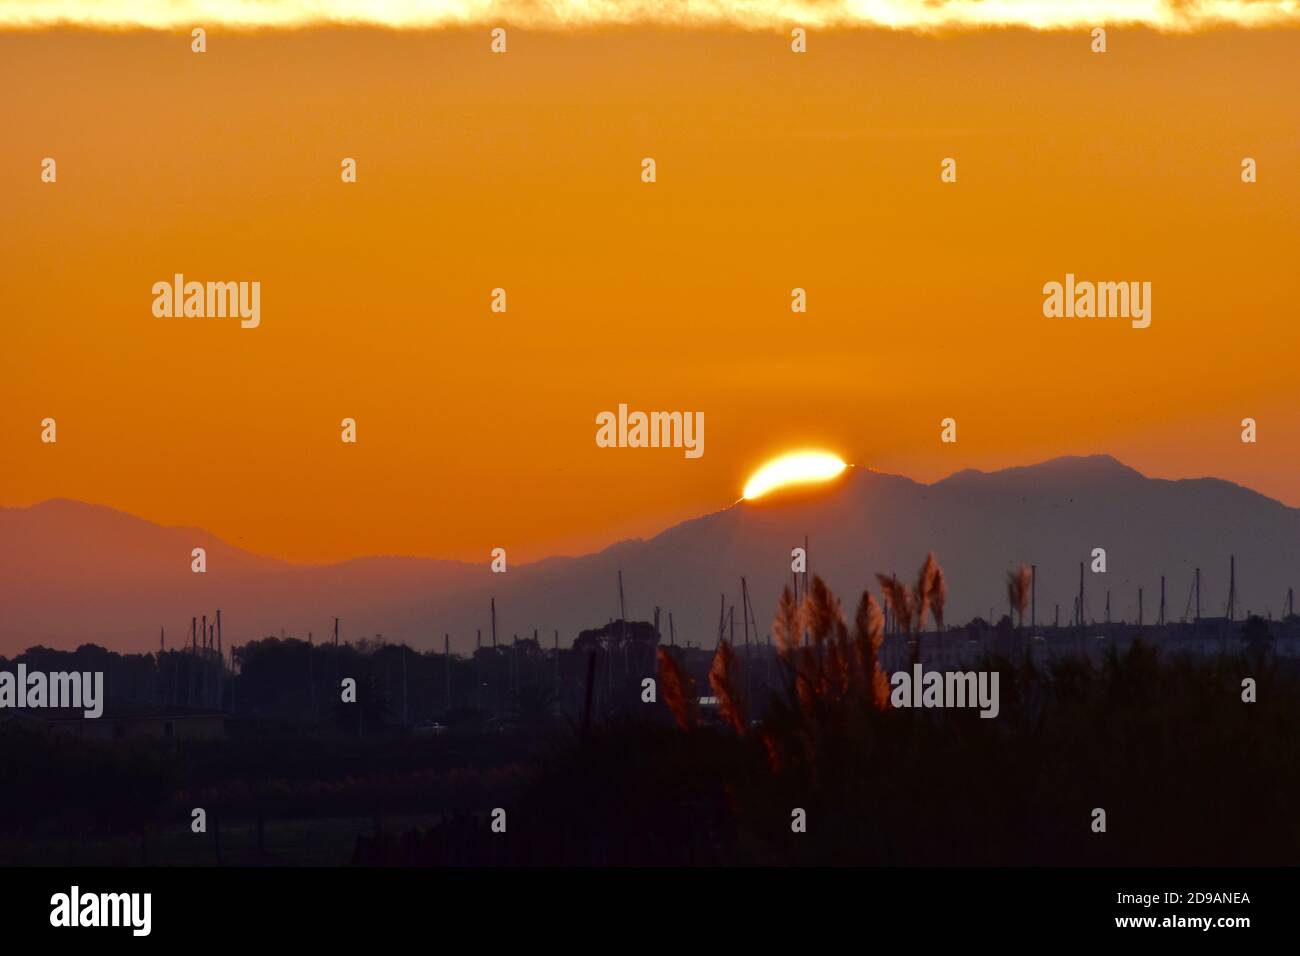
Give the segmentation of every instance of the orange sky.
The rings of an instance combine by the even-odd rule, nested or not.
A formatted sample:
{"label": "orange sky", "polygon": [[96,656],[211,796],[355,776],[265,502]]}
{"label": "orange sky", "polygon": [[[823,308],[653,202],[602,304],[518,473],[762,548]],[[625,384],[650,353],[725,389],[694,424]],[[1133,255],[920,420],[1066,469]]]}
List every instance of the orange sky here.
{"label": "orange sky", "polygon": [[[1069,453],[1109,452],[1154,476],[1220,475],[1300,506],[1296,229],[1300,219],[1300,30],[1167,34],[1111,29],[1108,54],[1090,54],[1087,33],[974,32],[930,37],[880,31],[813,32],[808,55],[794,56],[783,33],[638,30],[511,34],[508,55],[490,55],[484,29],[417,32],[328,30],[242,35],[211,31],[207,54],[191,54],[187,33],[0,33],[0,305],[6,320],[0,363],[0,505],[23,505],[58,495],[102,503],[163,523],[198,525],[248,549],[307,561],[394,552],[482,560],[499,545],[516,561],[594,548],[732,503],[751,469],[789,446],[825,445],[855,463],[930,480],[964,467],[994,468]],[[260,280],[262,326],[152,317],[150,286],[178,271],[198,280]],[[703,410],[706,454],[695,461],[676,450],[598,449],[594,416],[622,402],[636,409]],[[1043,318],[1041,287],[1065,276],[1153,283],[1153,324]],[[958,183],[939,183],[941,157],[958,158]],[[340,183],[341,157],[358,158],[359,183]],[[1259,444],[1241,444],[1239,421],[1258,418]],[[1240,183],[1241,157],[1259,160],[1259,183]],[[358,445],[339,442],[342,417],[358,419]],[[939,443],[942,417],[958,419],[958,444]],[[40,183],[41,157],[58,159],[58,184]],[[808,289],[808,315],[790,313],[792,287]],[[43,417],[58,419],[58,445],[39,442]],[[488,311],[494,286],[508,289],[509,313]],[[639,181],[642,156],[658,160],[658,183]]]}

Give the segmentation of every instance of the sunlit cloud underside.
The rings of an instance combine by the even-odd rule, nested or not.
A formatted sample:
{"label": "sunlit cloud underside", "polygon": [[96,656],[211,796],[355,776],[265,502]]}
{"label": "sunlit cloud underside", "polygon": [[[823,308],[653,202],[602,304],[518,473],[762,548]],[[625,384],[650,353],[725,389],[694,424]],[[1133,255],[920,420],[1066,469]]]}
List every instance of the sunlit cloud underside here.
{"label": "sunlit cloud underside", "polygon": [[512,25],[530,28],[558,29],[615,25],[650,25],[754,29],[874,27],[917,31],[1018,26],[1036,29],[1060,29],[1112,24],[1140,25],[1174,33],[1225,26],[1257,28],[1300,24],[1300,0],[945,0],[119,0],[0,0],[0,28],[36,29],[65,25],[93,28],[187,29],[195,26],[241,28],[290,28],[337,24],[366,25],[398,29],[424,29],[455,26]]}

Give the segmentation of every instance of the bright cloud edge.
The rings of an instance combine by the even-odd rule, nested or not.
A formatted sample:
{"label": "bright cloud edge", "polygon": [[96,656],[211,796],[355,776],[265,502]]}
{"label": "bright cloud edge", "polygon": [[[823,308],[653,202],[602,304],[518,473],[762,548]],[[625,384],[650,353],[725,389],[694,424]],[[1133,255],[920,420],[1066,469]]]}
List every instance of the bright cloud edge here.
{"label": "bright cloud edge", "polygon": [[1020,27],[1045,30],[1104,25],[1137,25],[1173,33],[1220,27],[1260,28],[1300,25],[1300,0],[1203,0],[1188,3],[1147,0],[945,0],[699,0],[669,4],[660,0],[553,0],[540,4],[532,0],[313,0],[151,0],[105,4],[99,0],[0,0],[0,29],[38,29],[69,26],[96,29],[175,29],[199,26],[244,29],[285,29],[326,26],[367,26],[406,30],[493,25],[557,29],[606,26],[738,27],[742,29],[835,28],[881,28],[910,31]]}

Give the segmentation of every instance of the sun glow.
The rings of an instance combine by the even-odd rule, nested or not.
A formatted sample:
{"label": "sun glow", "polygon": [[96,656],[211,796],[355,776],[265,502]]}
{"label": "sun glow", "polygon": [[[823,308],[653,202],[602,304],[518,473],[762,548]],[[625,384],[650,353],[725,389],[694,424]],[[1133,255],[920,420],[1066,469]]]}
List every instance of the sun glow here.
{"label": "sun glow", "polygon": [[774,490],[790,486],[829,481],[842,473],[848,465],[837,456],[830,453],[818,451],[801,451],[787,454],[768,462],[753,474],[745,486],[742,496],[744,500],[754,500]]}

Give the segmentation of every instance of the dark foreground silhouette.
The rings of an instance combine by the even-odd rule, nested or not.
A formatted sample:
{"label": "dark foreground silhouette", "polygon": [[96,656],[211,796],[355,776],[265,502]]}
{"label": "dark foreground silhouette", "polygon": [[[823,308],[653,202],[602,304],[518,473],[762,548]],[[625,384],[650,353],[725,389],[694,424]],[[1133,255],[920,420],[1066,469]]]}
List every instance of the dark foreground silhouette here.
{"label": "dark foreground silhouette", "polygon": [[[510,866],[549,865],[1291,865],[1300,855],[1300,747],[1300,661],[1276,653],[1261,622],[1247,623],[1236,646],[1216,656],[1173,656],[1141,641],[1099,654],[1035,662],[1032,637],[1003,620],[1012,639],[1007,655],[988,654],[974,668],[999,673],[999,715],[985,720],[977,708],[895,708],[879,655],[886,610],[904,634],[920,634],[925,606],[942,605],[942,581],[926,565],[913,591],[882,579],[883,609],[865,593],[850,624],[833,595],[815,578],[800,602],[785,594],[774,626],[777,659],[772,681],[754,691],[730,646],[722,641],[704,677],[681,665],[682,649],[659,647],[655,702],[550,721],[528,734],[515,721],[466,731],[357,733],[350,720],[215,740],[83,740],[9,724],[0,731],[0,862]],[[598,651],[591,650],[587,687],[598,687]],[[206,829],[192,828],[194,808],[204,809]]]}

